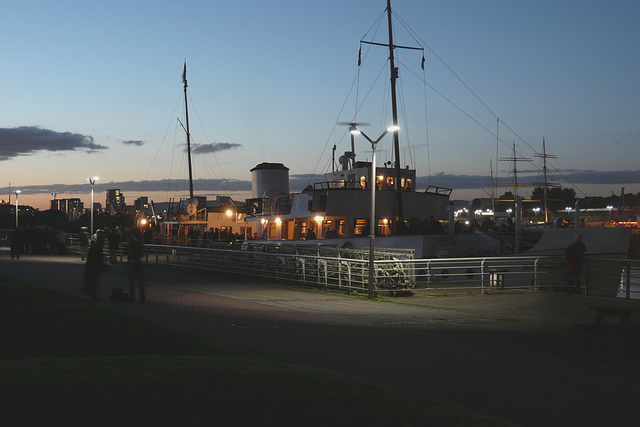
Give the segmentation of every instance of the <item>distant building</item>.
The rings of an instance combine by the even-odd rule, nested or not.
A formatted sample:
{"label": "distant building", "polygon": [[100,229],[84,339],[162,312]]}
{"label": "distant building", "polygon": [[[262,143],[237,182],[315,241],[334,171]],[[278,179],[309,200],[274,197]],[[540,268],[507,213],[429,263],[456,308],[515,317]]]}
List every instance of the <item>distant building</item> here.
{"label": "distant building", "polygon": [[78,198],[72,198],[67,200],[67,216],[69,220],[73,221],[78,219],[82,214],[84,210],[84,203]]}
{"label": "distant building", "polygon": [[119,189],[111,189],[106,191],[106,208],[107,212],[111,214],[118,213],[125,213],[126,210],[125,197],[120,191]]}
{"label": "distant building", "polygon": [[78,198],[72,198],[68,199],[54,199],[50,201],[50,209],[60,211],[66,214],[67,218],[72,221],[77,220],[82,214],[84,210],[84,205],[82,201]]}
{"label": "distant building", "polygon": [[140,197],[134,201],[134,209],[136,213],[143,212],[147,213],[146,212],[148,208],[149,204],[148,198],[149,197],[143,196],[141,197]]}

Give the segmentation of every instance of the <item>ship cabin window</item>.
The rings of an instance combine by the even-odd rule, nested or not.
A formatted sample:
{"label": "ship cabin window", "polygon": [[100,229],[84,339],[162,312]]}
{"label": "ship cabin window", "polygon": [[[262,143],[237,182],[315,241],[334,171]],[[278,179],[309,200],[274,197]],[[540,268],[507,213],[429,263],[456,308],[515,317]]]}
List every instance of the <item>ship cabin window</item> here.
{"label": "ship cabin window", "polygon": [[389,219],[383,218],[385,219],[379,219],[378,221],[376,234],[381,235],[391,235],[391,222]]}
{"label": "ship cabin window", "polygon": [[354,231],[354,235],[357,236],[362,236],[367,235],[369,230],[368,223],[367,219],[357,219],[355,220]]}
{"label": "ship cabin window", "polygon": [[337,229],[339,236],[344,236],[346,232],[346,219],[338,219],[340,220],[336,220],[337,225]]}
{"label": "ship cabin window", "polygon": [[307,229],[307,222],[305,221],[301,221],[299,227],[299,238],[301,239],[305,236]]}
{"label": "ship cabin window", "polygon": [[411,178],[402,178],[401,182],[401,186],[404,191],[410,191],[412,190],[413,182]]}
{"label": "ship cabin window", "polygon": [[385,189],[393,189],[394,187],[394,181],[395,181],[394,177],[386,177],[386,184]]}
{"label": "ship cabin window", "polygon": [[360,179],[360,185],[362,189],[365,189],[367,187],[366,182],[366,178],[365,176],[361,176]]}

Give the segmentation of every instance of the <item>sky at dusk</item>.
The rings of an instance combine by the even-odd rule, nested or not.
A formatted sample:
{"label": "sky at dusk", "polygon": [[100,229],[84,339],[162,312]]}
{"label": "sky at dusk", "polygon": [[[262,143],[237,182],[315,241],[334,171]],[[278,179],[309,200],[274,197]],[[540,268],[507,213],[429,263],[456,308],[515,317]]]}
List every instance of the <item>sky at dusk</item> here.
{"label": "sky at dusk", "polygon": [[[193,1],[25,1],[4,3],[0,13],[0,82],[0,200],[20,188],[20,203],[46,210],[54,192],[58,198],[80,197],[88,205],[90,189],[87,177],[99,176],[95,199],[104,204],[104,191],[119,187],[130,204],[141,195],[158,202],[187,195],[182,71],[186,60],[196,193],[210,197],[227,194],[244,201],[251,189],[251,168],[263,162],[279,162],[290,168],[291,190],[299,191],[332,169],[332,146],[336,145],[336,158],[350,149],[347,128],[338,122],[361,121],[368,136],[377,137],[391,122],[388,97],[388,49],[363,43],[360,72],[357,65],[361,39],[386,44],[385,0],[239,0],[231,2]],[[519,182],[540,182],[542,139],[548,148],[550,180],[575,189],[579,197],[640,192],[640,2],[636,1],[393,0],[394,34],[398,45],[424,48],[425,68],[421,69],[422,51],[398,49],[401,164],[417,169],[419,190],[430,184],[453,188],[452,199],[490,196],[492,168],[500,186],[511,183],[513,164],[503,159],[517,157],[531,160],[517,162]],[[354,147],[359,160],[370,160],[371,147],[361,136]],[[390,136],[378,145],[380,162],[392,160]]]}

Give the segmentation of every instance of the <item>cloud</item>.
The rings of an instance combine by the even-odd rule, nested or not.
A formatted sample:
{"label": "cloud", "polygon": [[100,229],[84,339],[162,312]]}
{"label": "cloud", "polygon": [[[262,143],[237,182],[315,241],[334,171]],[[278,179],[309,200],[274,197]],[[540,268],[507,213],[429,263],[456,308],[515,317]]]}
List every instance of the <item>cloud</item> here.
{"label": "cloud", "polygon": [[140,140],[125,140],[121,142],[126,145],[142,146],[144,143],[144,141]]}
{"label": "cloud", "polygon": [[213,153],[237,148],[242,146],[240,144],[224,143],[210,143],[196,146],[192,151],[193,154],[202,154]]}
{"label": "cloud", "polygon": [[[636,184],[640,183],[640,170],[606,171],[582,170],[568,170],[561,174],[549,174],[549,182],[554,182],[566,187],[572,187],[572,184]],[[479,175],[467,175],[447,174],[442,172],[434,175],[430,179],[427,177],[418,177],[418,188],[424,188],[428,185],[432,185],[461,190],[466,189],[482,189],[491,187],[491,177]],[[518,175],[519,180],[523,185],[535,182],[541,182],[540,178],[523,173]],[[512,177],[501,176],[498,181],[501,185],[513,180]]]}
{"label": "cloud", "polygon": [[58,132],[33,126],[24,126],[15,128],[0,128],[0,161],[10,160],[15,157],[22,156],[31,155],[39,151],[46,151],[55,152],[81,150],[91,152],[109,148],[95,143],[93,137],[69,132]]}

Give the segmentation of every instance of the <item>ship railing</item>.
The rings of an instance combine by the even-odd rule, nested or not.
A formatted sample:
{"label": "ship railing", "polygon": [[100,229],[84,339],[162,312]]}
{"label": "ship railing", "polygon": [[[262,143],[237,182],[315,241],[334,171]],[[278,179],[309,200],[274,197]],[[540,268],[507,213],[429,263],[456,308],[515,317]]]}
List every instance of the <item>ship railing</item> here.
{"label": "ship railing", "polygon": [[425,193],[429,193],[441,195],[450,196],[453,190],[449,188],[440,187],[434,186],[428,186],[426,190],[425,189]]}
{"label": "ship railing", "polygon": [[335,181],[330,181],[320,182],[314,183],[314,187],[316,190],[339,189],[363,189],[362,185],[359,181],[337,180]]}

